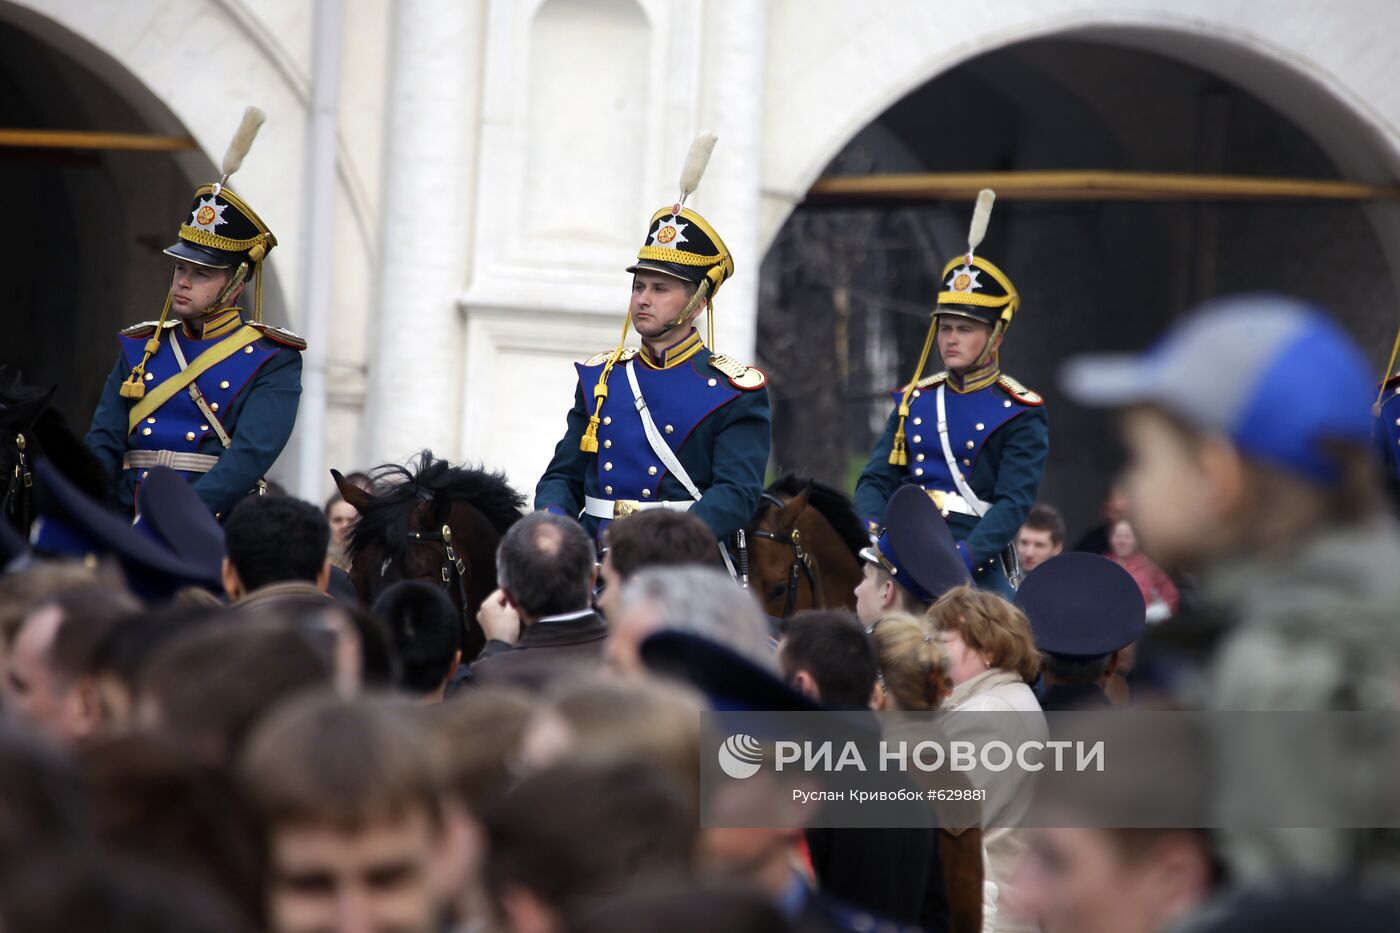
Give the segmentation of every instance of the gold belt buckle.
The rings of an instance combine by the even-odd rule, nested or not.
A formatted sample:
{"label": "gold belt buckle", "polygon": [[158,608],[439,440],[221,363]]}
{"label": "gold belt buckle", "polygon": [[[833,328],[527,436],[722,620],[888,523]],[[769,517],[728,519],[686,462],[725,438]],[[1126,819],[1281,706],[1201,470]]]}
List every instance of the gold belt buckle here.
{"label": "gold belt buckle", "polygon": [[614,519],[619,519],[631,514],[640,510],[640,503],[636,500],[615,500],[613,504],[614,506]]}
{"label": "gold belt buckle", "polygon": [[945,506],[946,496],[942,490],[932,489],[926,491],[936,507],[941,512],[946,516],[947,512]]}

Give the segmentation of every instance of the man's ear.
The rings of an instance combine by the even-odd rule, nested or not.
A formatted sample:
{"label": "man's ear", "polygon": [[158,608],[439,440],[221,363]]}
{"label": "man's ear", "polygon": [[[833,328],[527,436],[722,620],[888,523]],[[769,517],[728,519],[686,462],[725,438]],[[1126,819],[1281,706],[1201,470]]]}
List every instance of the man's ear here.
{"label": "man's ear", "polygon": [[316,578],[315,583],[316,588],[322,592],[327,592],[332,566],[328,557],[324,562]]}
{"label": "man's ear", "polygon": [[818,686],[814,678],[805,670],[799,670],[792,679],[792,687],[813,701],[820,702],[821,698]]}
{"label": "man's ear", "polygon": [[1214,504],[1221,514],[1231,514],[1243,500],[1247,479],[1245,466],[1237,448],[1225,438],[1212,436],[1207,438],[1198,447],[1198,457],[1204,478],[1208,486],[1207,494],[1211,496]]}
{"label": "man's ear", "polygon": [[1122,650],[1121,649],[1112,653],[1109,658],[1107,665],[1103,674],[1099,679],[1100,684],[1106,684],[1112,677],[1117,670],[1119,665]]}
{"label": "man's ear", "polygon": [[508,588],[503,587],[499,587],[501,593],[505,600],[507,605],[519,612],[519,605],[512,593]]}
{"label": "man's ear", "polygon": [[227,556],[222,559],[221,571],[223,586],[230,601],[237,601],[243,594],[243,586],[235,568]]}
{"label": "man's ear", "polygon": [[899,594],[896,588],[899,585],[894,582],[893,578],[887,578],[882,582],[880,592],[881,609],[888,609],[896,605],[899,600]]}

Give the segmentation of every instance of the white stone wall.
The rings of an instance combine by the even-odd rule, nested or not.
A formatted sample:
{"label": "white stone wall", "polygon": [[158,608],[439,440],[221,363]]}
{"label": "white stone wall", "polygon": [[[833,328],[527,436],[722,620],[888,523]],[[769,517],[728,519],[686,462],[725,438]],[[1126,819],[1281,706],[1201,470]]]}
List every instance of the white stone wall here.
{"label": "white stone wall", "polygon": [[[864,126],[908,91],[964,60],[1012,42],[1053,35],[1088,36],[1177,57],[1245,86],[1310,131],[1351,177],[1385,182],[1400,174],[1400,83],[1393,80],[1393,36],[1400,27],[1400,4],[1387,0],[1019,0],[980,5],[906,0],[347,0],[335,242],[335,291],[326,463],[348,469],[430,444],[441,454],[505,469],[518,487],[531,491],[561,431],[575,380],[570,363],[614,343],[628,296],[625,273],[653,209],[674,199],[677,172],[692,136],[707,129],[721,136],[709,174],[691,203],[714,222],[736,255],[737,272],[716,303],[719,349],[752,359],[760,254],[831,157]],[[270,118],[237,183],[282,240],[271,261],[287,302],[299,293],[300,179],[310,66],[312,3],[274,0],[21,0],[0,10],[50,41],[100,49],[91,63],[163,132],[190,132],[202,149],[187,160],[201,178],[219,156],[244,103],[263,105]],[[1400,259],[1400,213],[1390,204],[1369,211],[1395,265]]]}

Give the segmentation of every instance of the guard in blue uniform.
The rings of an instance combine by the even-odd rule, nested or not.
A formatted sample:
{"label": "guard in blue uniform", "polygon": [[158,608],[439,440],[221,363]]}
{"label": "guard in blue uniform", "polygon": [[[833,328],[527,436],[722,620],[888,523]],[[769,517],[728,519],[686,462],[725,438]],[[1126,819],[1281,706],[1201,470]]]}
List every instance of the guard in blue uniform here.
{"label": "guard in blue uniform", "polygon": [[[224,159],[221,181],[199,187],[178,232],[177,242],[163,252],[175,259],[172,286],[159,319],[125,328],[120,335],[120,356],[105,385],[86,440],[114,477],[119,504],[130,509],[137,501],[137,489],[152,467],[167,466],[184,475],[216,518],[226,514],[239,499],[263,487],[263,477],[287,443],[295,421],[301,388],[301,354],[306,344],[293,333],[261,323],[262,263],[277,241],[249,204],[224,185],[242,160],[262,120],[262,112],[250,107]],[[255,285],[251,321],[236,303],[250,281]]]}
{"label": "guard in blue uniform", "polygon": [[[750,520],[760,500],[771,443],[770,410],[764,373],[713,351],[713,296],[734,271],[733,257],[712,225],[683,203],[697,185],[715,138],[703,137],[693,145],[682,176],[680,201],[654,212],[637,262],[626,269],[634,275],[632,300],[620,345],[576,365],[579,380],[565,433],[536,489],[534,507],[579,518],[601,546],[608,523],[635,511],[662,508],[691,510],[724,542]],[[693,326],[694,319],[710,309],[708,346]],[[657,320],[656,313],[669,289],[677,313]],[[642,337],[643,348],[623,347],[630,326]]]}
{"label": "guard in blue uniform", "polygon": [[[987,188],[979,196],[965,255],[949,261],[943,271],[944,289],[939,295],[915,375],[903,389],[893,393],[895,407],[858,482],[854,502],[873,535],[883,524],[888,501],[901,484],[915,484],[926,490],[947,521],[966,564],[978,586],[1011,596],[1018,578],[1012,541],[1035,501],[1048,453],[1049,430],[1042,398],[1000,371],[998,350],[1019,306],[1020,296],[1004,272],[974,252],[984,235],[994,194]],[[923,375],[936,342],[947,369],[927,377]],[[983,348],[973,357],[948,358],[979,344]]]}

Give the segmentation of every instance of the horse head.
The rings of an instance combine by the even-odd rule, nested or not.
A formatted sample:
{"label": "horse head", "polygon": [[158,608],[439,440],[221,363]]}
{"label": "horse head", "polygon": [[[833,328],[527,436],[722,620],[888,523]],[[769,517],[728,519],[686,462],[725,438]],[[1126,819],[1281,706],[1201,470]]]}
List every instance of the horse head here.
{"label": "horse head", "polygon": [[377,494],[360,489],[335,471],[331,471],[343,498],[360,512],[350,532],[351,578],[363,603],[370,606],[387,587],[404,580],[421,580],[439,586],[463,615],[463,659],[475,658],[486,641],[474,618],[481,602],[496,587],[495,552],[504,531],[519,518],[524,499],[500,475],[451,465],[423,451],[413,469],[388,464],[374,471],[382,486]]}
{"label": "horse head", "polygon": [[840,491],[813,480],[786,474],[767,488],[747,532],[750,587],[769,614],[784,618],[798,611],[813,608],[854,608],[854,590],[862,574],[859,552],[867,540],[848,497]]}

